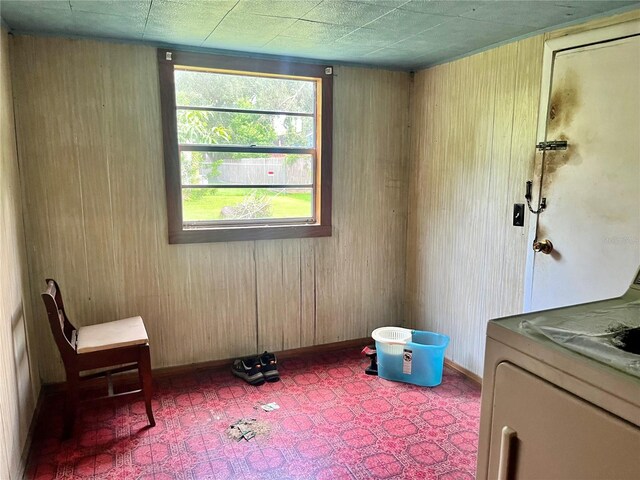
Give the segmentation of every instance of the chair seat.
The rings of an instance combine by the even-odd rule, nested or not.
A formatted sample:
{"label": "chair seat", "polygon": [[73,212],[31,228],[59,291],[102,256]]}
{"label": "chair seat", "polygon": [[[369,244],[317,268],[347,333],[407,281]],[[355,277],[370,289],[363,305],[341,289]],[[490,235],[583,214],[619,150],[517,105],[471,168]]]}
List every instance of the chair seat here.
{"label": "chair seat", "polygon": [[142,318],[139,316],[129,318],[95,325],[80,327],[77,334],[76,352],[79,354],[135,345],[143,345],[148,343],[148,336]]}

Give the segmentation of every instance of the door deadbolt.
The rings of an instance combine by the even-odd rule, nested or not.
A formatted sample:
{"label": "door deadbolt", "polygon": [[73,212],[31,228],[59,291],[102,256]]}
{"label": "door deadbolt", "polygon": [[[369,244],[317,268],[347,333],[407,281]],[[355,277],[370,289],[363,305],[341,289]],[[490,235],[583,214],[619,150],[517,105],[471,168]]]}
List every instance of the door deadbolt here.
{"label": "door deadbolt", "polygon": [[540,252],[546,254],[550,254],[553,250],[553,245],[551,241],[546,239],[545,240],[539,241],[534,241],[533,246],[533,250],[536,252]]}

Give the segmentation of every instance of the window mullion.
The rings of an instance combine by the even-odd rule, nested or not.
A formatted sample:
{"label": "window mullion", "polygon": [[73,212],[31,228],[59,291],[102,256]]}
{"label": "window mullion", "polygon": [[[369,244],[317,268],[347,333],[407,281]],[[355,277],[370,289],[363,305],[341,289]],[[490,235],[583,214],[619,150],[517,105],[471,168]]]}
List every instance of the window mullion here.
{"label": "window mullion", "polygon": [[300,154],[315,155],[315,148],[293,147],[276,147],[241,145],[198,144],[179,144],[179,151],[185,151],[208,152],[237,153],[244,153],[248,154],[263,153],[286,154]]}
{"label": "window mullion", "polygon": [[245,109],[218,107],[192,106],[184,106],[181,105],[176,107],[177,110],[207,111],[213,112],[230,113],[252,114],[261,115],[288,116],[308,117],[313,118],[316,116],[315,112],[300,112],[278,111]]}

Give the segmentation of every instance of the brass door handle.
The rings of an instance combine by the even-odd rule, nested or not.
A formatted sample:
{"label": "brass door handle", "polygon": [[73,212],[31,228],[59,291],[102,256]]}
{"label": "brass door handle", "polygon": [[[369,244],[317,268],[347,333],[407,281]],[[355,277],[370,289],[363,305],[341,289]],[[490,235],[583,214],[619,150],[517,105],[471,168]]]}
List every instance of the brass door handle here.
{"label": "brass door handle", "polygon": [[540,252],[546,254],[550,254],[553,250],[553,245],[551,241],[546,239],[545,240],[539,241],[534,241],[533,246],[533,250],[536,252]]}

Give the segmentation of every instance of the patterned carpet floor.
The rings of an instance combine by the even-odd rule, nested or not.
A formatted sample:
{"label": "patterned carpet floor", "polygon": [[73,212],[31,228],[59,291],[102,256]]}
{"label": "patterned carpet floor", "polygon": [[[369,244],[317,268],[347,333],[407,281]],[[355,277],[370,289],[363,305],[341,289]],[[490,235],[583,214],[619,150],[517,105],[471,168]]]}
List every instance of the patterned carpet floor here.
{"label": "patterned carpet floor", "polygon": [[[157,426],[148,429],[143,402],[116,401],[84,404],[79,415],[73,440],[60,441],[62,400],[54,396],[46,398],[36,429],[26,478],[47,479],[278,479],[422,479],[465,480],[474,478],[480,407],[480,388],[455,371],[445,368],[443,383],[433,389],[388,381],[363,374],[368,362],[357,350],[280,361],[281,381],[254,387],[231,375],[228,370],[204,370],[182,376],[156,379],[153,405]],[[230,438],[227,432],[231,424],[242,418],[256,420],[259,434],[249,441]],[[276,402],[280,408],[266,413],[259,405]]]}

